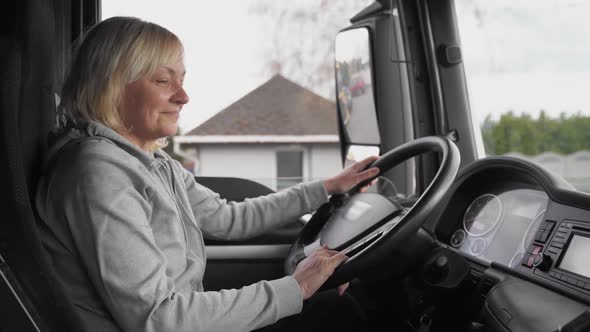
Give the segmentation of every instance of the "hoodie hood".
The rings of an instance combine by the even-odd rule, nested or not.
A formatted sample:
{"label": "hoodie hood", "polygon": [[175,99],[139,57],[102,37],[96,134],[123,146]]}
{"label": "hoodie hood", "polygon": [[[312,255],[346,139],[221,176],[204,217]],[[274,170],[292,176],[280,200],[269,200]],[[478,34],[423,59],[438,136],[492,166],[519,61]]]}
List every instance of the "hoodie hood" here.
{"label": "hoodie hood", "polygon": [[158,159],[162,158],[166,159],[164,151],[156,150],[152,153],[145,152],[118,133],[112,129],[98,122],[89,121],[80,123],[75,125],[71,124],[62,129],[50,133],[48,138],[49,144],[48,153],[44,167],[45,169],[51,161],[71,142],[89,139],[105,139],[116,145],[138,159],[148,168],[152,166]]}

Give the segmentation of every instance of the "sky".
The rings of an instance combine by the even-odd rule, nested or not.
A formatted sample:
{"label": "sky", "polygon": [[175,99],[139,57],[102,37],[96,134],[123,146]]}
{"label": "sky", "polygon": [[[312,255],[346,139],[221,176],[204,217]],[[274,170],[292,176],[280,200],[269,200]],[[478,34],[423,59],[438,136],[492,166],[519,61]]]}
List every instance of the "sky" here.
{"label": "sky", "polygon": [[590,86],[590,39],[585,32],[590,30],[590,22],[587,18],[587,14],[590,10],[590,1],[578,0],[458,0],[457,7],[459,28],[472,111],[479,122],[489,113],[494,119],[501,113],[511,110],[517,113],[526,113],[537,115],[542,108],[549,115],[556,118],[561,112],[574,113],[579,111],[590,116],[590,94],[588,90]]}
{"label": "sky", "polygon": [[[558,116],[559,112],[573,113],[579,111],[590,115],[590,40],[584,32],[590,31],[590,21],[586,18],[590,9],[590,0],[457,0],[456,6],[471,104],[475,123],[480,123],[487,114],[497,115],[510,110],[535,114],[543,108],[550,116]],[[230,0],[222,1],[178,0],[165,2],[150,0],[103,0],[102,17],[106,18],[119,15],[134,16],[160,24],[177,34],[184,43],[187,72],[185,87],[191,99],[181,113],[179,124],[182,133],[190,130],[268,80],[270,75],[262,73],[260,65],[273,34],[257,15],[248,14],[248,10],[255,0]]]}

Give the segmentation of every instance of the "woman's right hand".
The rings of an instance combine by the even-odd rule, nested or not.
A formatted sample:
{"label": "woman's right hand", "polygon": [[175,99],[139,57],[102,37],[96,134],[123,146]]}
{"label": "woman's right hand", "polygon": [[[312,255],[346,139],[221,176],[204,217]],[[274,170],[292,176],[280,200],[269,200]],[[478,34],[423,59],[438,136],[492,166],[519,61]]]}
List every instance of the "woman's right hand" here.
{"label": "woman's right hand", "polygon": [[[327,246],[322,246],[299,263],[294,271],[293,276],[298,282],[301,288],[303,299],[305,300],[312,296],[333,273],[337,266],[349,258],[340,252],[328,249]],[[348,286],[348,282],[338,287],[338,292],[341,296]]]}

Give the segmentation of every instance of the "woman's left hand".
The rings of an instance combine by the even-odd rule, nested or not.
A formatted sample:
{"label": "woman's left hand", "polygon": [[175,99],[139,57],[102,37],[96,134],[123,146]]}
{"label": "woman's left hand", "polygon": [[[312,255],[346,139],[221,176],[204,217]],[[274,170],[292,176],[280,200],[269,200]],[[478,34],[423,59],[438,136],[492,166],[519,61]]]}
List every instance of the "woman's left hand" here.
{"label": "woman's left hand", "polygon": [[324,187],[329,195],[345,193],[349,191],[363,181],[375,177],[379,173],[379,169],[376,166],[365,170],[366,167],[379,158],[376,156],[372,156],[354,163],[335,176],[324,180]]}

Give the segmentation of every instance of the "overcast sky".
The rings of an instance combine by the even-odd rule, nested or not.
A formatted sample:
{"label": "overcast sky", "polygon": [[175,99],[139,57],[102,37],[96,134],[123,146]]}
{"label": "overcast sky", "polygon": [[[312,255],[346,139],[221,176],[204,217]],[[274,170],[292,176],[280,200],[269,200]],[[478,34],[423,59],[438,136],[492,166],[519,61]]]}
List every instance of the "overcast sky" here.
{"label": "overcast sky", "polygon": [[586,18],[590,10],[590,0],[457,0],[457,9],[460,28],[462,49],[465,62],[472,110],[480,122],[488,114],[497,114],[512,110],[517,113],[529,113],[535,115],[542,109],[555,118],[560,112],[572,113],[580,111],[586,115],[590,114],[590,38],[587,33],[590,29],[590,21]]}
{"label": "overcast sky", "polygon": [[[472,108],[479,123],[486,114],[497,114],[511,110],[536,114],[541,109],[545,109],[550,115],[557,116],[561,111],[590,113],[590,38],[586,33],[590,28],[590,21],[586,18],[590,10],[590,1],[578,0],[457,0],[456,4]],[[188,71],[185,84],[191,100],[181,114],[179,123],[183,133],[190,130],[269,79],[260,72],[260,64],[272,32],[266,30],[259,17],[248,15],[248,9],[254,0],[228,0],[222,1],[178,0],[165,2],[152,0],[103,0],[102,19],[119,15],[134,16],[160,24],[177,34],[185,46],[185,62]]]}

